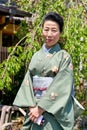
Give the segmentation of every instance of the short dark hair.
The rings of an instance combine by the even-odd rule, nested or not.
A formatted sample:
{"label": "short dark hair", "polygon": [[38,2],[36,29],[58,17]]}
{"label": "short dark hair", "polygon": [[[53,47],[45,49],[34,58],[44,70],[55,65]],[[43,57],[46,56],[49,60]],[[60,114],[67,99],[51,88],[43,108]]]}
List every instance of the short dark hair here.
{"label": "short dark hair", "polygon": [[58,13],[54,12],[48,12],[50,13],[46,14],[44,18],[42,24],[42,28],[44,25],[45,21],[51,20],[52,21],[56,22],[59,26],[60,32],[64,31],[63,30],[64,23],[63,19]]}

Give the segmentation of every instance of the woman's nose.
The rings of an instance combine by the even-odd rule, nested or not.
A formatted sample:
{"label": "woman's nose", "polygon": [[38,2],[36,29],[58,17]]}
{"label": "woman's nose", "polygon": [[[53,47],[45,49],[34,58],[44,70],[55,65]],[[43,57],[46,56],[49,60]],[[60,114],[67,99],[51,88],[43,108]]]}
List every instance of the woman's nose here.
{"label": "woman's nose", "polygon": [[52,31],[48,31],[48,36],[52,36]]}

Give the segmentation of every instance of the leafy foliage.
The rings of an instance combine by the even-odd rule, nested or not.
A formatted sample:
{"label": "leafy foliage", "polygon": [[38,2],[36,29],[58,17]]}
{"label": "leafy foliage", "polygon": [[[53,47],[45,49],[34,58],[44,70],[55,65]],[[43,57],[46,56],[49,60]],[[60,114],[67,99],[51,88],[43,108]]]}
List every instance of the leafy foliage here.
{"label": "leafy foliage", "polygon": [[[26,24],[27,23],[23,21],[20,29],[16,35],[20,40],[14,47],[10,47],[8,48],[9,54],[8,58],[0,64],[0,89],[2,90],[6,89],[6,90],[10,91],[14,90],[14,88],[18,90],[19,87],[25,74],[29,64],[29,62],[33,54],[40,48],[43,43],[43,40],[41,34],[42,31],[41,24],[43,17],[47,12],[53,12],[53,11],[57,12],[63,16],[65,22],[64,31],[61,37],[60,43],[70,54],[71,55],[74,67],[74,72],[75,86],[79,85],[80,81],[80,78],[86,79],[87,75],[87,64],[86,66],[87,58],[87,26],[86,28],[87,20],[86,22],[87,15],[86,4],[86,0],[84,0],[84,3],[82,0],[78,1],[70,0],[71,1],[65,0],[57,0],[59,1],[53,0],[48,1],[44,0],[13,0],[16,1],[19,8],[33,13],[31,20]],[[13,83],[12,77],[14,76],[14,77],[15,82]],[[14,96],[15,94],[18,91],[14,91]],[[23,71],[23,74],[21,74],[21,71]],[[20,78],[20,73],[22,77]]]}

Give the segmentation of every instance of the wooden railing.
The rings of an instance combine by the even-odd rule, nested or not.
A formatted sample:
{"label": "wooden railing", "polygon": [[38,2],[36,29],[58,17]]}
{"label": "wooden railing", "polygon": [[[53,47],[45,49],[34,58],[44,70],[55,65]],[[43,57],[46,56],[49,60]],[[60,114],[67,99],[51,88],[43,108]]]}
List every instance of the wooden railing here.
{"label": "wooden railing", "polygon": [[0,130],[4,130],[5,128],[6,127],[13,124],[12,123],[11,121],[12,119],[12,115],[14,112],[18,112],[21,113],[24,117],[26,114],[26,113],[24,109],[14,106],[1,105],[0,108],[1,117],[0,120]]}

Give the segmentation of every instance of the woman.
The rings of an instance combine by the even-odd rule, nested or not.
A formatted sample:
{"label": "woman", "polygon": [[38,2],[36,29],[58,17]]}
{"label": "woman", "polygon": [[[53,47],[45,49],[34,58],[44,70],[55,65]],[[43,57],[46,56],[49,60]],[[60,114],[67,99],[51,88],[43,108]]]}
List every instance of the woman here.
{"label": "woman", "polygon": [[34,54],[29,65],[29,68],[27,72],[13,104],[22,107],[28,107],[29,109],[26,115],[24,124],[23,125],[23,130],[72,130],[73,128],[74,123],[74,119],[73,100],[71,94],[72,94],[73,78],[73,72],[72,61],[70,56],[66,51],[61,49],[58,43],[61,34],[63,30],[63,18],[58,14],[54,12],[51,12],[46,15],[43,20],[42,28],[42,32],[43,36],[45,42],[40,50]]}

